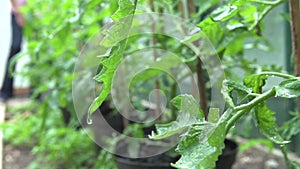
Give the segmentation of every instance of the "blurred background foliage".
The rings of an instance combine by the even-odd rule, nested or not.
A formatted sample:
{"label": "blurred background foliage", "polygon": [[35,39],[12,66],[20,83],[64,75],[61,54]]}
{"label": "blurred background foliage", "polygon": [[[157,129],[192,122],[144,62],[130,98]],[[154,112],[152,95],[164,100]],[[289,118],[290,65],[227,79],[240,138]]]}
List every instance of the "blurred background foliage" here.
{"label": "blurred background foliage", "polygon": [[[26,19],[26,25],[24,30],[27,46],[26,52],[15,58],[16,63],[20,57],[28,55],[30,60],[19,74],[29,80],[32,91],[32,101],[29,106],[11,110],[16,113],[11,120],[3,124],[5,141],[17,146],[25,145],[32,147],[32,153],[38,156],[37,161],[32,163],[31,168],[74,168],[106,168],[102,164],[106,164],[111,168],[115,167],[111,160],[111,155],[104,152],[98,153],[93,142],[78,126],[80,125],[73,107],[72,96],[72,82],[74,78],[74,67],[81,50],[87,41],[107,23],[111,20],[111,16],[118,8],[118,0],[28,0],[27,6],[22,9]],[[211,41],[220,56],[228,78],[239,80],[245,75],[271,70],[282,71],[282,67],[275,64],[261,64],[256,59],[245,54],[248,49],[262,50],[269,52],[273,49],[271,44],[264,34],[266,25],[263,19],[270,11],[282,4],[283,0],[271,1],[258,1],[254,0],[242,2],[233,0],[217,0],[209,1],[205,0],[195,1],[195,5],[198,10],[189,17],[188,5],[186,0],[170,0],[154,1],[154,10],[149,6],[149,2],[145,0],[138,0],[137,13],[148,12],[161,12],[175,15],[186,19],[200,27]],[[157,46],[179,54],[185,58],[191,58],[191,53],[174,40],[163,36],[157,36],[158,40]],[[138,41],[139,37],[132,38],[129,52],[147,46],[149,41]],[[250,119],[245,118],[241,126],[253,125]],[[235,132],[248,138],[250,134],[245,134],[243,129]],[[230,4],[239,6],[239,10],[229,8]],[[183,8],[179,10],[178,3],[182,3]],[[187,60],[187,64],[193,64],[191,60]],[[28,113],[25,117],[24,112]]]}

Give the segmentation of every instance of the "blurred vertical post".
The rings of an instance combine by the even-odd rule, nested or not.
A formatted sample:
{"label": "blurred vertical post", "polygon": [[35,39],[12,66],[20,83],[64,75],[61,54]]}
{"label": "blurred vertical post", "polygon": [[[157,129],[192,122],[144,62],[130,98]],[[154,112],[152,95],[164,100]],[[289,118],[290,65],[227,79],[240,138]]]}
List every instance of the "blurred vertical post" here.
{"label": "blurred vertical post", "polygon": [[[294,66],[295,74],[298,78],[300,75],[300,5],[299,0],[290,0],[289,3],[290,12],[291,20],[291,34],[294,59]],[[298,98],[298,112],[300,116],[300,98]]]}
{"label": "blurred vertical post", "polygon": [[[158,79],[156,79],[155,82],[154,86],[155,92],[155,102],[156,106],[155,111],[155,116],[159,119],[161,112],[162,114],[161,105],[161,101],[159,89],[160,89],[160,84]],[[156,29],[156,25],[157,24],[153,23],[151,28],[153,33],[152,38],[153,52],[153,57],[154,63],[157,59],[157,53],[155,45],[157,44],[157,39],[155,33]],[[152,12],[155,12],[154,0],[150,0],[150,5]]]}

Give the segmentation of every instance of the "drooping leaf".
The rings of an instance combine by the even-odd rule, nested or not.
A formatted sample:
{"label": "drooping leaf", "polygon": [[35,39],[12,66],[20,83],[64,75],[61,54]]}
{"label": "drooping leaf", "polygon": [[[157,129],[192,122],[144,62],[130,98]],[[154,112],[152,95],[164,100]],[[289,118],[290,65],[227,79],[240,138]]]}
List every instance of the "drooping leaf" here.
{"label": "drooping leaf", "polygon": [[102,32],[105,36],[99,45],[110,50],[109,56],[102,58],[101,63],[103,67],[98,75],[95,76],[95,80],[103,83],[102,86],[101,91],[98,97],[96,97],[92,103],[89,108],[89,114],[94,113],[106,98],[110,92],[113,78],[119,64],[123,58],[123,54],[125,50],[127,42],[127,37],[129,33],[131,25],[131,21],[135,10],[135,5],[129,0],[119,0],[119,8],[116,12],[112,18],[117,22],[105,32]]}
{"label": "drooping leaf", "polygon": [[286,80],[282,82],[277,86],[275,87],[276,91],[276,96],[287,98],[295,98],[300,96],[300,78],[296,78],[298,79],[292,79]]}
{"label": "drooping leaf", "polygon": [[279,133],[279,129],[274,116],[274,114],[276,113],[269,109],[265,103],[260,103],[256,108],[256,113],[255,111],[256,117],[257,126],[262,134],[272,141],[277,144],[286,144],[289,142],[287,141],[286,141],[281,137]]}
{"label": "drooping leaf", "polygon": [[102,63],[104,67],[99,74],[95,78],[96,81],[104,83],[102,85],[101,91],[98,97],[96,97],[92,103],[89,108],[89,112],[88,113],[90,114],[96,111],[106,98],[110,92],[112,83],[113,77],[121,60],[123,55],[122,54],[124,50],[125,46],[125,42],[121,42],[121,43],[117,49],[113,49],[111,56],[110,56],[102,61]]}

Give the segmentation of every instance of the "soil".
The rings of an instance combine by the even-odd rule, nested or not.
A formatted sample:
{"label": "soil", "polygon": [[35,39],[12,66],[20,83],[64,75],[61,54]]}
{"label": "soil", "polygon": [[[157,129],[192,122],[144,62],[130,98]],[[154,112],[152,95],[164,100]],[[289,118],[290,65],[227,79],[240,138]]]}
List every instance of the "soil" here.
{"label": "soil", "polygon": [[23,147],[17,148],[7,144],[8,145],[4,145],[4,149],[3,164],[3,169],[27,169],[31,162],[35,160],[35,158],[31,153],[31,149],[27,147]]}

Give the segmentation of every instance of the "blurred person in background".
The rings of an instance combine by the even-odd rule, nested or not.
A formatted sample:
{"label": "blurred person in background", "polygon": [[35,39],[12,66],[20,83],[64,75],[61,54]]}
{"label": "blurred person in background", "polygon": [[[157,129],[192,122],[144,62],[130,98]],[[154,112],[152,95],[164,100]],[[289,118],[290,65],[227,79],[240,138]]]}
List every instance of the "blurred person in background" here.
{"label": "blurred person in background", "polygon": [[7,101],[7,100],[13,96],[13,78],[9,72],[9,67],[12,57],[21,51],[22,37],[23,37],[22,30],[23,27],[25,22],[24,18],[19,8],[25,5],[26,5],[26,0],[10,0],[12,8],[11,9],[11,24],[12,36],[11,45],[8,58],[7,60],[4,78],[1,91],[0,97],[0,101],[3,102]]}

